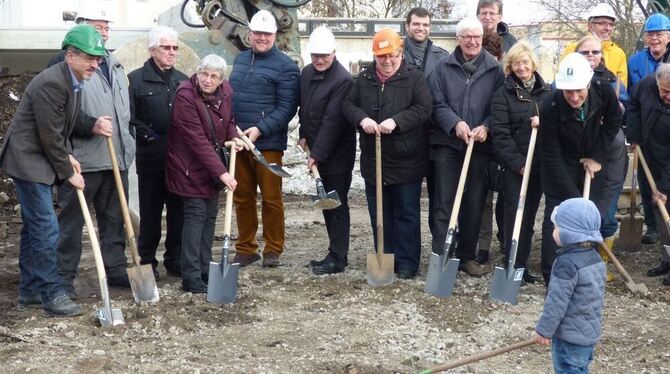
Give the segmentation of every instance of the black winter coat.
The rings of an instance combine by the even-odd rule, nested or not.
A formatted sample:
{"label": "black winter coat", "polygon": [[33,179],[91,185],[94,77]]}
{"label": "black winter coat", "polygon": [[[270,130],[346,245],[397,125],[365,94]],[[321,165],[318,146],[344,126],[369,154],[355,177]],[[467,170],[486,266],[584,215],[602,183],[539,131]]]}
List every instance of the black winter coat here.
{"label": "black winter coat", "polygon": [[584,174],[583,167],[579,160],[583,158],[592,158],[604,166],[608,158],[608,149],[620,128],[622,120],[622,114],[613,88],[607,83],[600,79],[593,79],[589,88],[587,102],[588,110],[583,121],[579,119],[577,111],[570,106],[564,98],[562,90],[556,90],[547,97],[540,108],[540,125],[539,140],[541,148],[542,176],[542,183],[544,194],[561,200],[582,196],[582,192],[579,187],[583,184]]}
{"label": "black winter coat", "polygon": [[398,127],[389,135],[382,135],[382,169],[383,183],[388,185],[418,182],[425,176],[428,164],[427,146],[428,142],[426,123],[431,113],[432,97],[430,90],[421,70],[407,65],[403,61],[397,72],[382,84],[376,76],[376,64],[374,63],[360,73],[352,89],[343,106],[343,112],[351,125],[359,129],[361,153],[360,159],[361,173],[366,182],[375,185],[375,135],[367,134],[358,125],[364,118],[369,117],[379,123],[392,117]]}
{"label": "black winter coat", "polygon": [[144,63],[143,67],[135,70],[128,75],[129,83],[129,93],[131,117],[130,125],[134,127],[136,135],[136,165],[138,173],[145,173],[158,172],[164,170],[165,159],[167,151],[167,136],[171,118],[171,114],[177,88],[181,82],[188,79],[185,74],[173,68],[170,83],[166,84],[156,72],[152,65],[151,58]]}
{"label": "black winter coat", "polygon": [[666,137],[670,130],[670,106],[663,103],[659,95],[657,82],[654,76],[648,76],[633,87],[628,105],[626,135],[630,142],[641,146],[642,150],[659,190],[665,194],[670,193],[670,139]]}
{"label": "black winter coat", "polygon": [[[517,172],[525,165],[531,133],[530,117],[537,115],[541,102],[550,94],[551,88],[536,71],[535,74],[535,85],[531,93],[526,91],[519,79],[513,74],[509,74],[506,78],[504,86],[497,90],[493,97],[491,105],[491,122],[493,137],[493,145],[497,156],[509,169]],[[539,171],[540,164],[539,149],[536,142],[532,168],[533,173]]]}
{"label": "black winter coat", "polygon": [[299,133],[300,138],[305,138],[310,150],[310,156],[317,161],[320,174],[325,175],[351,173],[355,159],[356,135],[355,130],[348,123],[342,112],[342,104],[352,88],[353,80],[350,74],[336,59],[328,70],[319,73],[311,64],[303,68],[300,80],[300,87],[301,97],[299,113],[300,128]]}

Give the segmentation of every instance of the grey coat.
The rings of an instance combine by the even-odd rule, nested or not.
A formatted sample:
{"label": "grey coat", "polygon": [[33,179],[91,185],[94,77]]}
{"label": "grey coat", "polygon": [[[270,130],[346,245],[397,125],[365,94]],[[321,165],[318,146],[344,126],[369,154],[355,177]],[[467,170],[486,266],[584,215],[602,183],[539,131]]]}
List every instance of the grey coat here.
{"label": "grey coat", "polygon": [[[473,74],[468,74],[456,57],[457,53],[463,55],[459,46],[455,51],[444,58],[439,62],[429,80],[433,97],[433,118],[435,122],[435,131],[431,134],[430,145],[448,145],[460,150],[465,150],[465,143],[456,137],[454,130],[457,123],[463,119],[472,129],[482,124],[486,125],[490,130],[490,105],[494,92],[504,84],[504,75],[501,67],[496,59],[486,51],[482,50],[482,55],[474,59],[478,64]],[[475,150],[492,152],[490,137],[483,143],[476,143]]]}
{"label": "grey coat", "polygon": [[602,313],[604,305],[604,292],[606,276],[606,266],[594,248],[581,248],[577,245],[573,244],[565,247],[558,251],[558,255],[553,265],[543,312],[536,326],[537,333],[546,338],[551,338],[555,336],[570,343],[583,346],[592,346],[600,340],[602,328]]}
{"label": "grey coat", "polygon": [[74,94],[71,74],[66,63],[62,62],[43,71],[30,82],[8,129],[0,153],[0,167],[6,174],[26,181],[50,185],[69,178],[74,174],[69,158],[70,145],[68,140],[74,128],[80,102],[80,94]]}
{"label": "grey coat", "polygon": [[[135,141],[130,132],[130,114],[128,80],[123,67],[111,53],[106,59],[109,69],[111,83],[107,80],[99,68],[84,85],[86,89],[82,89],[81,110],[77,125],[73,134],[72,143],[75,158],[81,163],[82,172],[93,172],[107,170],[111,170],[112,166],[105,137],[94,135],[91,132],[98,117],[103,116],[111,116],[113,120],[113,142],[118,163],[120,170],[127,170],[135,159]],[[49,63],[63,59],[64,53],[62,52]]]}

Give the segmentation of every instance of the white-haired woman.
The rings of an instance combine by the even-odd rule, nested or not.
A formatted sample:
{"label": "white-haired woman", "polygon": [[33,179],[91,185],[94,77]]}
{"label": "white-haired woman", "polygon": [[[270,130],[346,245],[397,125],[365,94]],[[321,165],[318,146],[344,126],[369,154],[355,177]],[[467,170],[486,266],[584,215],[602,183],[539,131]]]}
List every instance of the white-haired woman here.
{"label": "white-haired woman", "polygon": [[140,218],[140,227],[138,239],[138,249],[142,264],[151,264],[154,272],[154,276],[158,279],[156,252],[161,238],[161,226],[163,206],[167,208],[167,226],[165,243],[164,266],[169,274],[180,275],[181,249],[181,236],[183,216],[181,201],[179,197],[168,192],[165,187],[165,163],[168,129],[170,125],[172,108],[176,90],[181,82],[189,78],[174,67],[178,50],[178,36],[176,31],[166,26],[155,26],[148,34],[148,49],[150,56],[143,66],[128,75],[129,85],[129,96],[131,115],[130,124],[135,131],[136,153],[136,164],[138,179]]}
{"label": "white-haired woman", "polygon": [[539,123],[538,108],[543,100],[550,94],[551,88],[537,72],[539,63],[531,45],[525,41],[520,41],[512,46],[503,60],[503,68],[506,75],[505,85],[494,94],[491,105],[491,121],[493,136],[493,145],[496,153],[505,166],[504,183],[504,214],[505,264],[507,264],[512,244],[512,237],[522,180],[525,173],[531,173],[523,212],[523,217],[518,246],[518,252],[514,267],[526,269],[523,276],[524,281],[532,283],[540,279],[528,272],[527,261],[530,254],[535,218],[542,195],[540,172],[539,147],[535,148],[532,170],[525,170],[532,127],[537,127]]}
{"label": "white-haired woman", "polygon": [[182,235],[182,253],[181,260],[182,290],[195,293],[207,293],[208,270],[214,234],[215,223],[218,210],[218,192],[224,185],[233,191],[237,184],[217,153],[216,147],[222,147],[225,141],[238,138],[232,112],[232,88],[224,78],[227,66],[224,58],[211,54],[204,57],[197,68],[196,73],[188,80],[183,82],[178,88],[172,114],[172,124],[169,130],[166,166],[166,186],[169,192],[182,197],[184,220]]}

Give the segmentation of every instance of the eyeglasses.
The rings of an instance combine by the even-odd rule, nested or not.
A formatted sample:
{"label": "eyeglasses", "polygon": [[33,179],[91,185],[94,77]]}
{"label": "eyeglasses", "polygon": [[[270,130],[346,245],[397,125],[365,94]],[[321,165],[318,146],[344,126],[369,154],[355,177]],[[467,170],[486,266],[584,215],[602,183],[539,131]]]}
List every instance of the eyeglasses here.
{"label": "eyeglasses", "polygon": [[174,45],[159,45],[159,47],[165,51],[170,51],[170,50],[174,51],[178,51],[179,47],[180,46]]}
{"label": "eyeglasses", "polygon": [[467,40],[482,40],[483,35],[460,35],[457,37]]}
{"label": "eyeglasses", "polygon": [[595,24],[601,26],[606,26],[613,27],[615,26],[615,22],[609,21],[591,21],[592,24]]}
{"label": "eyeglasses", "polygon": [[311,54],[311,59],[314,61],[322,60],[323,61],[327,61],[331,55],[332,54]]}
{"label": "eyeglasses", "polygon": [[584,56],[592,55],[596,56],[600,55],[602,51],[600,50],[585,50],[583,51],[578,51],[578,53]]}
{"label": "eyeglasses", "polygon": [[478,14],[481,16],[485,16],[483,17],[489,16],[493,17],[494,16],[498,16],[499,14],[500,13],[490,12],[482,12]]}
{"label": "eyeglasses", "polygon": [[213,81],[218,81],[222,79],[220,75],[217,73],[209,73],[205,71],[202,71],[197,74],[204,80],[209,79],[210,79]]}

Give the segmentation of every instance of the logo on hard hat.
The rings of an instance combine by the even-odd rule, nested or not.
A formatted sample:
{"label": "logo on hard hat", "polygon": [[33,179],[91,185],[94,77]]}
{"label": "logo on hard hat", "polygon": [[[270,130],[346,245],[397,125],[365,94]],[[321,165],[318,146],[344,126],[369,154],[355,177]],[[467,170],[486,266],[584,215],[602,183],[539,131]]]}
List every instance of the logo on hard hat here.
{"label": "logo on hard hat", "polygon": [[572,68],[567,68],[567,76],[573,76],[574,72],[574,69]]}
{"label": "logo on hard hat", "polygon": [[382,49],[390,46],[390,44],[388,40],[383,40],[385,41],[380,41],[378,44],[378,48]]}

